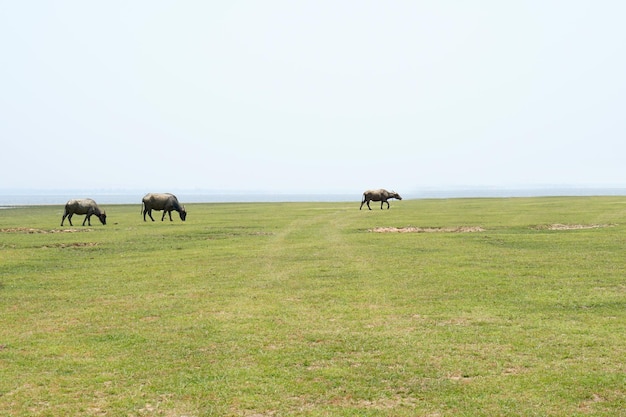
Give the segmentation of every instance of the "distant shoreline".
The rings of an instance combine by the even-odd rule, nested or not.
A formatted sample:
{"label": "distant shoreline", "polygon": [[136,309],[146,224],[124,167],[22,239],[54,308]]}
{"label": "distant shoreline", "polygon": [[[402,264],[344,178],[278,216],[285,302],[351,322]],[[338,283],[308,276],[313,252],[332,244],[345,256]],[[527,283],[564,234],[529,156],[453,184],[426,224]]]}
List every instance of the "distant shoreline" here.
{"label": "distant shoreline", "polygon": [[[539,188],[429,188],[419,191],[400,193],[406,199],[482,198],[540,197],[561,196],[626,196],[626,187],[553,187]],[[307,193],[299,194],[295,193],[231,192],[205,192],[180,191],[175,192],[182,203],[238,203],[271,202],[341,202],[360,201],[362,193]],[[95,191],[91,193],[79,190],[31,191],[0,191],[0,207],[32,206],[37,205],[63,205],[68,199],[87,197],[95,199],[99,204],[140,204],[143,193],[134,191],[112,192]]]}

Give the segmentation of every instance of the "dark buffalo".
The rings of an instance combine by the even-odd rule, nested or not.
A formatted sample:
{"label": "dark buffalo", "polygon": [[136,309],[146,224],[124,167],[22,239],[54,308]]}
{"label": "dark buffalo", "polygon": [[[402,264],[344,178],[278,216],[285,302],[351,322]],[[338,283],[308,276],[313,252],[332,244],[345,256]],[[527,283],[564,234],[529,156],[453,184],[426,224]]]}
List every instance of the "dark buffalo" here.
{"label": "dark buffalo", "polygon": [[86,221],[91,227],[90,218],[93,215],[99,218],[102,224],[106,226],[106,212],[100,209],[95,201],[91,199],[72,199],[66,203],[61,225],[62,227],[66,216],[71,226],[73,226],[72,221],[72,216],[75,214],[82,215],[86,215],[86,216],[82,224],[84,226]]}
{"label": "dark buffalo", "polygon": [[184,206],[180,205],[176,196],[169,193],[149,193],[144,196],[142,200],[142,212],[144,221],[146,221],[146,214],[154,221],[152,214],[152,210],[163,211],[162,221],[163,222],[166,212],[169,216],[170,221],[172,221],[171,211],[178,211],[182,221],[185,221],[187,213]]}
{"label": "dark buffalo", "polygon": [[388,210],[390,206],[388,200],[389,199],[394,198],[402,201],[402,197],[394,191],[390,192],[384,189],[379,189],[377,190],[368,190],[363,193],[363,199],[361,203],[360,209],[362,208],[363,204],[367,204],[368,209],[372,210],[370,206],[370,201],[381,201],[381,210],[383,207],[383,203],[387,203]]}

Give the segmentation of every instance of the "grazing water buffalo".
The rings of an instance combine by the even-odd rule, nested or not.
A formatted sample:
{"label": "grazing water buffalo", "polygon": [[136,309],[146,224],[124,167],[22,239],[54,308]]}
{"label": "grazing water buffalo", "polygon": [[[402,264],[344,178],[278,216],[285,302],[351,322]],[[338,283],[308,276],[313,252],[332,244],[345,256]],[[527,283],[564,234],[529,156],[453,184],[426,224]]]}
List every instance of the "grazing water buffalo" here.
{"label": "grazing water buffalo", "polygon": [[361,203],[360,209],[362,208],[363,204],[367,204],[368,209],[372,210],[370,206],[370,201],[381,201],[381,210],[383,207],[383,203],[387,203],[388,209],[390,208],[389,204],[388,199],[394,198],[399,200],[403,200],[400,195],[394,191],[390,192],[384,189],[380,189],[376,190],[368,190],[363,193],[363,199]]}
{"label": "grazing water buffalo", "polygon": [[162,221],[163,222],[166,212],[169,216],[170,221],[172,221],[171,213],[173,210],[178,211],[182,221],[185,221],[187,213],[184,206],[180,205],[176,196],[169,193],[149,193],[144,196],[142,200],[142,212],[144,221],[146,221],[146,214],[154,221],[152,214],[152,210],[163,211]]}
{"label": "grazing water buffalo", "polygon": [[86,220],[91,227],[90,218],[93,215],[99,218],[102,224],[106,226],[106,212],[100,210],[100,209],[94,200],[90,199],[72,199],[66,203],[61,225],[62,227],[66,216],[71,226],[73,226],[71,217],[75,214],[86,215],[86,216],[82,224],[84,227]]}

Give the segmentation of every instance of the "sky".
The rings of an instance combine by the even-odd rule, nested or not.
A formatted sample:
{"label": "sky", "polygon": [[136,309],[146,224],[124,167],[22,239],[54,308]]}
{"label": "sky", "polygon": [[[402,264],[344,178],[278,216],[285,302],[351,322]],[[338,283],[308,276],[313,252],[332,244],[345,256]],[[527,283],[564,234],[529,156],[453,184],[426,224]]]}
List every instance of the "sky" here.
{"label": "sky", "polygon": [[312,193],[357,191],[378,187],[409,193],[427,187],[506,187],[560,185],[593,186],[626,186],[626,24],[626,2],[617,0],[431,1],[308,0],[296,1],[68,1],[40,2],[0,0],[0,189],[138,189],[157,192],[183,189]]}

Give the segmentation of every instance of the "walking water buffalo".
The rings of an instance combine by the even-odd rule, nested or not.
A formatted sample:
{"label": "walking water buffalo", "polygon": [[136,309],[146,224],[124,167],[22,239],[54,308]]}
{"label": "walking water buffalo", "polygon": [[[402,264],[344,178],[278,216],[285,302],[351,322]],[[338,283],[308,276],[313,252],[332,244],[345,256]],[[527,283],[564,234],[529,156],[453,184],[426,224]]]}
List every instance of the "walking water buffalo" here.
{"label": "walking water buffalo", "polygon": [[73,214],[86,215],[86,216],[82,224],[84,227],[86,220],[91,227],[90,218],[93,215],[99,218],[102,224],[106,226],[106,212],[101,210],[93,199],[71,199],[66,203],[61,224],[62,227],[66,216],[71,226],[73,226],[72,221]]}
{"label": "walking water buffalo", "polygon": [[381,201],[381,210],[383,207],[383,203],[387,203],[388,210],[390,206],[388,200],[389,199],[394,198],[402,201],[402,197],[394,191],[390,192],[384,189],[379,189],[377,190],[368,190],[363,193],[363,199],[361,203],[360,209],[362,208],[363,204],[367,204],[368,209],[372,210],[370,206],[370,201]]}
{"label": "walking water buffalo", "polygon": [[162,222],[167,212],[169,216],[170,221],[172,221],[171,213],[173,210],[178,211],[182,221],[185,221],[187,213],[184,206],[180,205],[176,196],[169,193],[149,193],[144,196],[142,200],[142,212],[144,221],[146,221],[146,214],[154,221],[152,214],[152,210],[163,211]]}

